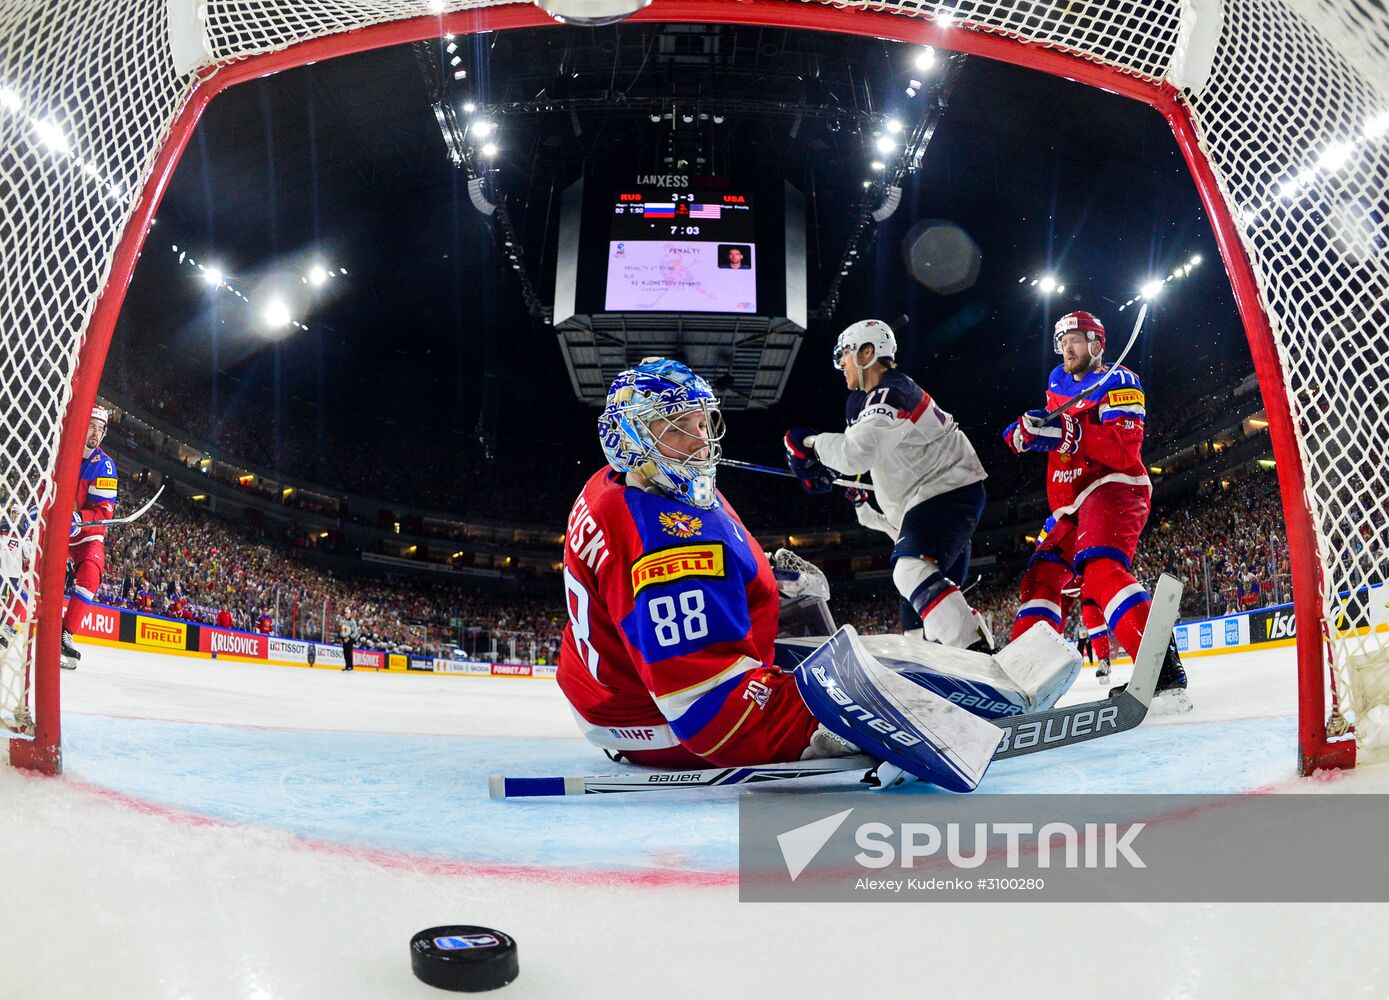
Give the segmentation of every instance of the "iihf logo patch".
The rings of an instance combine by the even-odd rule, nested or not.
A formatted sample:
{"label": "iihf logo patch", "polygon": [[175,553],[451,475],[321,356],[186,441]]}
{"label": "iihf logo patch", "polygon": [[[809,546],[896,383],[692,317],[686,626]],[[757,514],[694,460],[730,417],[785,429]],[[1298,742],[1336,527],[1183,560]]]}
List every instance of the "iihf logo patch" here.
{"label": "iihf logo patch", "polygon": [[682,512],[668,512],[659,514],[659,522],[664,533],[680,538],[689,538],[696,537],[702,528],[702,520],[695,516]]}

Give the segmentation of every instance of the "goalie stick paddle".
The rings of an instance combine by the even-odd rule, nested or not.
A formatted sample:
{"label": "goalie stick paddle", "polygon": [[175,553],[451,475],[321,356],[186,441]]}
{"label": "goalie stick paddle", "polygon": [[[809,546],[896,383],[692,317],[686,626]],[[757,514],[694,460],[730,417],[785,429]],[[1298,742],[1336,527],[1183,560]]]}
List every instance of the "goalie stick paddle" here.
{"label": "goalie stick paddle", "polygon": [[[1164,573],[1158,582],[1130,681],[1122,696],[994,721],[1005,732],[992,760],[1006,760],[1109,736],[1138,727],[1147,715],[1178,613],[1183,586],[1177,579]],[[628,774],[515,778],[493,773],[488,781],[491,799],[548,796],[564,796],[736,785],[838,772],[876,769],[878,761],[865,755],[796,762],[684,771],[635,770]]]}
{"label": "goalie stick paddle", "polygon": [[1147,313],[1150,301],[1144,301],[1141,307],[1128,341],[1118,359],[1110,365],[1110,372],[1095,385],[1073,396],[1054,409],[1047,412],[1045,420],[1049,421],[1066,412],[1087,396],[1093,395],[1108,379],[1110,374],[1122,364],[1136,341]]}
{"label": "goalie stick paddle", "polygon": [[[719,466],[726,466],[738,469],[763,473],[786,478],[797,479],[794,473],[788,470],[724,458],[719,461]],[[870,491],[874,490],[873,484],[840,478],[833,481],[833,485]]]}
{"label": "goalie stick paddle", "polygon": [[124,517],[84,522],[83,527],[114,526],[129,524],[137,520],[149,511],[154,505],[166,487],[162,484],[148,502],[131,514]]}

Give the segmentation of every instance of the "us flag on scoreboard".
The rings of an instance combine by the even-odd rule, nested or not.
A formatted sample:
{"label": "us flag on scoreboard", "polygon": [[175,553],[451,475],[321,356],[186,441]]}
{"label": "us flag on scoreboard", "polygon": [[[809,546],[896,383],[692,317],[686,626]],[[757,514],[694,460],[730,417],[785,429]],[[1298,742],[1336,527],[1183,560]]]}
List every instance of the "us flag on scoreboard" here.
{"label": "us flag on scoreboard", "polygon": [[717,204],[701,204],[697,203],[691,205],[689,215],[693,219],[720,219],[722,206]]}

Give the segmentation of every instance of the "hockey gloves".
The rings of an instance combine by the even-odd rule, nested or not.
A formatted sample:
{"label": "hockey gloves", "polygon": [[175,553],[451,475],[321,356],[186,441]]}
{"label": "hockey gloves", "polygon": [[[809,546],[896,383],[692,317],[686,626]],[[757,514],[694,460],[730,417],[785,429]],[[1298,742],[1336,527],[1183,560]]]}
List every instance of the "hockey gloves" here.
{"label": "hockey gloves", "polygon": [[84,523],[80,512],[74,511],[72,514],[72,521],[70,531],[70,539],[76,539],[82,531]]}
{"label": "hockey gloves", "polygon": [[845,497],[856,509],[869,501],[870,497],[869,491],[856,487],[850,487],[845,489]]}
{"label": "hockey gloves", "polygon": [[832,491],[836,473],[821,463],[806,441],[814,436],[815,431],[804,427],[795,427],[786,432],[784,440],[789,468],[807,492],[813,494],[824,494]]}
{"label": "hockey gloves", "polygon": [[1078,451],[1081,438],[1081,424],[1068,414],[1063,413],[1050,418],[1044,409],[1029,410],[1004,431],[1004,441],[1014,453],[1059,451],[1065,454],[1073,454]]}

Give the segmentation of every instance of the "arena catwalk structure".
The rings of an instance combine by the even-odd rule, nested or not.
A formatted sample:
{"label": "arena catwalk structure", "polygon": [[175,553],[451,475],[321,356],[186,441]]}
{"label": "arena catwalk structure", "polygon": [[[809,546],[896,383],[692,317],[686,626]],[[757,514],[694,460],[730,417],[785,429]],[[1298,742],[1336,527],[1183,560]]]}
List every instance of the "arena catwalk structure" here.
{"label": "arena catwalk structure", "polygon": [[[634,20],[784,27],[871,36],[972,54],[1066,77],[1149,104],[1168,120],[1213,224],[1249,342],[1267,409],[1291,548],[1299,673],[1298,768],[1347,767],[1375,744],[1389,706],[1389,656],[1381,640],[1389,439],[1389,258],[1384,238],[1389,186],[1389,11],[1367,0],[1103,0],[1069,4],[969,0],[826,4],[785,0],[654,0]],[[389,0],[133,0],[111,5],[79,0],[18,0],[0,12],[0,153],[4,182],[0,235],[0,394],[6,610],[24,620],[0,667],[0,718],[9,731],[13,764],[60,772],[59,649],[67,533],[87,422],[123,295],[174,168],[207,103],[228,86],[307,63],[421,39],[542,26],[568,31],[532,4]]]}

